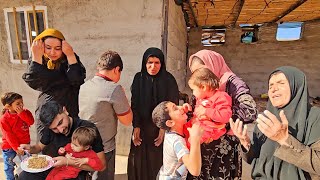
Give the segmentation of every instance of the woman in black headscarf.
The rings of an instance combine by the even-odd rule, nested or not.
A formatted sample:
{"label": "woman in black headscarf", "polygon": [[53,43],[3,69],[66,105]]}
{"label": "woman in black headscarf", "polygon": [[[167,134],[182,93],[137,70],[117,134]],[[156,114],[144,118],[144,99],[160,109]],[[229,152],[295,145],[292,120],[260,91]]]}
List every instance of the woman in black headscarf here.
{"label": "woman in black headscarf", "polygon": [[236,135],[241,141],[244,158],[248,163],[253,162],[252,179],[286,179],[291,180],[316,179],[320,179],[320,109],[316,107],[312,107],[309,102],[309,98],[307,84],[305,74],[297,68],[286,66],[278,68],[272,72],[269,78],[269,91],[268,89],[269,101],[266,109],[263,113],[258,115],[257,124],[254,130],[252,142],[247,135],[246,127],[242,128],[242,122],[238,120],[234,123],[230,120],[231,127]]}
{"label": "woman in black headscarf", "polygon": [[131,98],[131,105],[133,113],[133,133],[131,147],[128,162],[128,180],[152,180],[156,179],[157,174],[162,165],[162,143],[164,136],[164,131],[156,127],[152,120],[152,112],[156,105],[163,101],[171,101],[177,104],[178,103],[179,93],[177,83],[173,75],[166,71],[164,56],[163,52],[157,48],[150,48],[145,51],[143,56],[141,72],[138,72],[135,76],[131,88],[132,97]]}

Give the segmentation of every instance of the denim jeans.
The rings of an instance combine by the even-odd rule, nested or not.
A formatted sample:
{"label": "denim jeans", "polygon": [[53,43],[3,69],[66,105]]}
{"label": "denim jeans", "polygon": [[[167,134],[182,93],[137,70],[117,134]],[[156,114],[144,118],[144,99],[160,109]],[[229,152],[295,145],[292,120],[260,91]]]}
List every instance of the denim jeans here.
{"label": "denim jeans", "polygon": [[7,150],[2,150],[4,162],[4,170],[6,175],[6,179],[9,180],[13,180],[15,179],[14,174],[14,169],[15,163],[13,161],[14,157],[15,159],[16,153],[13,149],[5,149]]}

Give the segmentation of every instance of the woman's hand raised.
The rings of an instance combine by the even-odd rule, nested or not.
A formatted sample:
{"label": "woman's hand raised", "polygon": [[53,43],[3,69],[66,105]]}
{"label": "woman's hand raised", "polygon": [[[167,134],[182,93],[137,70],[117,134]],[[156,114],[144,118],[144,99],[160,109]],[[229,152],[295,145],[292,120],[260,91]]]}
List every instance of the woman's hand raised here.
{"label": "woman's hand raised", "polygon": [[245,150],[249,150],[250,146],[250,139],[247,132],[247,125],[244,125],[244,128],[243,126],[243,122],[238,119],[234,122],[233,119],[230,118],[229,122],[230,124],[230,126],[235,136],[237,136],[240,141],[240,143],[247,149]]}
{"label": "woman's hand raised", "polygon": [[68,64],[76,64],[77,62],[77,60],[74,53],[73,49],[69,43],[68,44],[65,40],[63,41],[62,42],[62,52],[67,56]]}
{"label": "woman's hand raised", "polygon": [[186,111],[186,113],[193,110],[192,109],[192,108],[190,104],[186,103],[185,102],[182,106],[182,107],[185,113]]}
{"label": "woman's hand raised", "polygon": [[257,120],[258,125],[257,126],[261,132],[265,135],[270,139],[277,142],[282,145],[286,145],[287,144],[286,141],[289,135],[288,130],[288,121],[285,115],[283,110],[280,111],[280,118],[282,122],[279,121],[276,116],[267,110],[266,111],[265,109],[264,114],[265,115],[259,114]]}
{"label": "woman's hand raised", "polygon": [[34,61],[38,63],[38,64],[42,64],[42,57],[44,54],[44,44],[42,40],[35,40],[37,41],[33,41],[31,49],[32,51],[32,61]]}

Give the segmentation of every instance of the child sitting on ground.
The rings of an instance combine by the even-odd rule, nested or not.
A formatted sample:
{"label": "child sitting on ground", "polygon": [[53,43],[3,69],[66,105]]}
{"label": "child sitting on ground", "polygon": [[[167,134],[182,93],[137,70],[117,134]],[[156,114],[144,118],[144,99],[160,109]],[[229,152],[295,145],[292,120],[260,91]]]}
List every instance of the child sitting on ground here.
{"label": "child sitting on ground", "polygon": [[81,169],[72,166],[68,166],[68,159],[73,158],[75,159],[75,164],[80,166],[83,165],[87,165],[94,169],[94,170],[98,171],[102,169],[102,163],[95,152],[92,150],[90,148],[96,136],[96,132],[93,128],[87,127],[78,127],[73,133],[71,139],[71,143],[68,143],[65,147],[61,147],[58,152],[61,155],[65,155],[67,158],[67,166],[55,167],[49,174],[45,180],[58,180],[76,178],[81,170]]}
{"label": "child sitting on ground", "polygon": [[195,176],[199,176],[201,169],[201,162],[200,139],[203,131],[198,124],[194,124],[191,128],[188,129],[190,136],[189,140],[191,146],[190,151],[186,146],[186,142],[183,136],[183,126],[187,120],[187,115],[182,106],[177,106],[173,103],[168,101],[164,101],[155,107],[152,114],[152,118],[157,127],[166,130],[163,147],[163,165],[160,170],[158,175],[160,180],[165,180],[169,179],[182,180],[186,179],[188,171]]}
{"label": "child sitting on ground", "polygon": [[[192,126],[195,122],[199,122],[204,131],[203,135],[201,139],[201,143],[205,142],[219,139],[222,135],[226,133],[226,129],[225,127],[232,115],[232,111],[231,108],[232,104],[232,100],[230,96],[225,92],[219,90],[219,80],[217,76],[213,72],[206,68],[200,68],[193,72],[188,82],[189,85],[193,92],[193,94],[196,98],[196,103],[194,111],[194,117],[189,121],[185,125],[184,130],[187,140],[189,136],[189,133],[186,129]],[[191,108],[190,106],[186,108]]]}
{"label": "child sitting on ground", "polygon": [[4,170],[6,175],[6,179],[14,179],[14,168],[15,164],[13,160],[16,155],[23,155],[24,151],[17,148],[22,144],[30,144],[30,135],[29,130],[30,126],[34,123],[34,119],[31,112],[27,109],[23,109],[23,99],[21,95],[13,92],[8,92],[1,96],[1,101],[4,107],[3,106],[2,116],[0,120],[2,133],[3,134],[2,139],[2,151],[4,162]]}

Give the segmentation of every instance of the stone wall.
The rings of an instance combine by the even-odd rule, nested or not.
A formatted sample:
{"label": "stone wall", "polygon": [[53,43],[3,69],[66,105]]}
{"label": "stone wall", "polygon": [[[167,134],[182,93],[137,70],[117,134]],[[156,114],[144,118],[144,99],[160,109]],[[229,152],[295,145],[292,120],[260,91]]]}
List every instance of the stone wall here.
{"label": "stone wall", "polygon": [[168,30],[167,57],[167,70],[173,74],[176,79],[179,86],[180,92],[185,90],[186,83],[187,63],[186,59],[187,51],[187,30],[186,25],[181,7],[181,6],[176,5],[174,1],[169,0]]}
{"label": "stone wall", "polygon": [[188,57],[192,54],[202,49],[208,49],[216,51],[222,54],[232,71],[245,80],[246,83],[250,86],[252,95],[256,96],[267,92],[267,82],[269,73],[277,67],[286,65],[295,66],[305,72],[307,77],[310,95],[314,97],[320,96],[320,71],[319,73],[320,65],[319,58],[320,60],[320,21],[305,23],[301,40],[288,42],[280,42],[275,39],[277,27],[276,25],[268,26],[262,26],[259,31],[259,41],[254,44],[244,44],[240,43],[240,37],[242,33],[240,28],[232,29],[227,29],[226,36],[226,42],[223,46],[207,47],[203,47],[201,44],[201,29],[191,29],[189,37],[190,38],[189,51]]}

